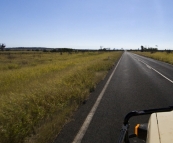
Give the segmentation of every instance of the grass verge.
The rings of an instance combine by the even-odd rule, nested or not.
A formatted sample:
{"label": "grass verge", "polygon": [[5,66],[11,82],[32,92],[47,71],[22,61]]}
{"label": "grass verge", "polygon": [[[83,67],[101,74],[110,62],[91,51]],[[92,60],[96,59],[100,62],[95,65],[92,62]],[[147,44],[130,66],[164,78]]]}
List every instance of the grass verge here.
{"label": "grass verge", "polygon": [[[29,54],[23,56],[23,54],[10,54],[13,60],[7,55],[1,56],[1,61],[0,65],[3,67],[0,71],[0,92],[0,142],[3,143],[41,143],[39,142],[46,143],[51,142],[63,127],[65,123],[69,121],[72,114],[84,100],[88,97],[89,93],[93,91],[97,83],[105,76],[107,72],[121,56],[122,52],[89,52],[87,53],[79,53],[70,55],[66,54],[61,55],[56,53],[38,54],[39,55]],[[8,68],[8,64],[12,64],[16,65],[15,68]]]}

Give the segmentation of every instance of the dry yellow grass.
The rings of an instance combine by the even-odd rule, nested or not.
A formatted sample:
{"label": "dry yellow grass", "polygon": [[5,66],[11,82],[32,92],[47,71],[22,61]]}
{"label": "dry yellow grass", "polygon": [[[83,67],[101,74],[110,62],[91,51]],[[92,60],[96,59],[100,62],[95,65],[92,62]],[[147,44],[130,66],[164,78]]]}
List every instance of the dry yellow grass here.
{"label": "dry yellow grass", "polygon": [[0,55],[0,121],[0,143],[17,143],[28,142],[41,143],[51,142],[72,114],[77,108],[88,96],[91,91],[93,91],[97,83],[104,77],[106,73],[121,56],[122,52],[93,52],[70,54],[72,55],[65,54],[61,55],[58,53],[37,53],[33,52],[23,53],[9,53]]}
{"label": "dry yellow grass", "polygon": [[168,63],[173,64],[173,53],[159,52],[152,53],[150,52],[134,52],[137,54],[145,56],[151,58],[162,61]]}

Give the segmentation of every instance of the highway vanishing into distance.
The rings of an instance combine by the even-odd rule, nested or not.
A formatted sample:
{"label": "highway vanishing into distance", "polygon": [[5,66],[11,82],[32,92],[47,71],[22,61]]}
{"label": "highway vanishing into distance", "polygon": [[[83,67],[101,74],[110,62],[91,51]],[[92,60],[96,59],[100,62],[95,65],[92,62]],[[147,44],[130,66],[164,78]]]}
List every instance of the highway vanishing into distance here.
{"label": "highway vanishing into distance", "polygon": [[[124,53],[119,61],[115,66],[108,74],[105,79],[98,84],[94,92],[92,92],[89,98],[85,104],[81,105],[74,115],[72,120],[65,126],[54,142],[55,143],[116,143],[120,134],[120,130],[122,126],[124,116],[129,112],[135,110],[139,110],[157,108],[167,107],[173,104],[173,66],[166,63],[161,62],[148,58],[133,54],[129,52],[124,52]],[[145,116],[139,117],[134,117],[130,119],[130,126],[131,124],[130,132],[133,133],[134,127],[137,123],[144,123],[148,122],[149,116]],[[130,141],[133,142],[140,142],[135,138]]]}

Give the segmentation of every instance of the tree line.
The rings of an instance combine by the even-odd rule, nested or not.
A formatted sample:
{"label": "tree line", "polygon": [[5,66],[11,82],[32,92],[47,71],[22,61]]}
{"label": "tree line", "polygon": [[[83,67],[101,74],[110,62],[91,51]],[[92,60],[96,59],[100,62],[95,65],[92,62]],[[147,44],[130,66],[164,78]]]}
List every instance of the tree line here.
{"label": "tree line", "polygon": [[143,46],[141,46],[141,52],[149,51],[150,52],[154,52],[158,51],[158,48],[149,47],[147,48]]}

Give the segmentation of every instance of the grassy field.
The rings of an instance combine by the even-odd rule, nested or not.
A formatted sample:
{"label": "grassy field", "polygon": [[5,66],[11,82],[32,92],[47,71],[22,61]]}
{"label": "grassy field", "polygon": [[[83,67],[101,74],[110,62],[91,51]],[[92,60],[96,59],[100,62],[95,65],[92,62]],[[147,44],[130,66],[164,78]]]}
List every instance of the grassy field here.
{"label": "grassy field", "polygon": [[171,64],[173,64],[173,53],[161,52],[157,52],[153,53],[149,52],[134,52],[137,54],[145,56],[151,58],[165,62]]}
{"label": "grassy field", "polygon": [[61,56],[59,53],[41,52],[1,52],[0,55],[0,117],[0,143],[47,143],[52,141],[61,129],[65,123],[69,121],[72,114],[84,100],[88,98],[89,93],[93,91],[97,83],[104,78],[107,72],[121,56],[122,52],[93,52],[77,53],[69,54],[64,52]]}

